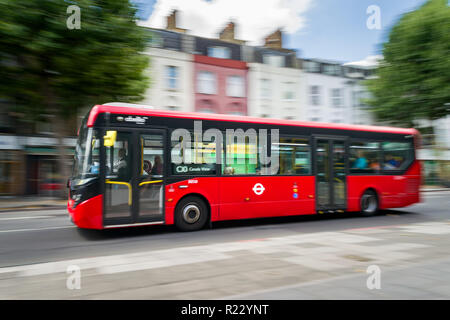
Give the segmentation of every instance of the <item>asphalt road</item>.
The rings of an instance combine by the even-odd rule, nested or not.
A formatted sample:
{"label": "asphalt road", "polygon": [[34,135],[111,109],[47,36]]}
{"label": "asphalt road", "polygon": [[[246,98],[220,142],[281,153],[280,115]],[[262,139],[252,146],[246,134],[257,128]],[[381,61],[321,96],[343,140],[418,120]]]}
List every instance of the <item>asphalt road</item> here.
{"label": "asphalt road", "polygon": [[[424,192],[422,203],[399,210],[389,210],[370,218],[360,217],[356,214],[337,214],[329,216],[307,216],[214,223],[213,228],[191,233],[183,233],[170,226],[156,226],[98,231],[79,230],[72,225],[65,210],[45,210],[0,212],[0,299],[250,299],[443,299],[450,299],[450,192]],[[80,266],[82,288],[71,290],[67,288],[67,266]],[[367,288],[367,268],[372,265],[381,269],[381,289]]]}

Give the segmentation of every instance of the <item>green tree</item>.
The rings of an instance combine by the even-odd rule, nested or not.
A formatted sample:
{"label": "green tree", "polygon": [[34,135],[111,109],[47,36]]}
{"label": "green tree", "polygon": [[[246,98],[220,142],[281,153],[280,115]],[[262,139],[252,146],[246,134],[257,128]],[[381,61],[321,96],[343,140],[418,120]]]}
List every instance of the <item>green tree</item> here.
{"label": "green tree", "polygon": [[[148,41],[148,33],[136,25],[135,20],[136,9],[126,0],[0,0],[0,98],[11,102],[13,113],[21,116],[22,122],[31,124],[36,121],[43,121],[46,115],[54,115],[55,137],[58,137],[59,170],[65,178],[69,174],[64,162],[63,138],[73,132],[68,132],[68,124],[79,111],[93,105],[110,101],[132,102],[140,100],[148,84],[148,80],[143,73],[149,62],[146,55],[142,54]],[[75,20],[74,11],[67,10],[70,5],[77,5],[80,9],[79,29],[73,28]]]}
{"label": "green tree", "polygon": [[419,119],[433,120],[448,115],[450,111],[450,43],[450,8],[445,0],[429,0],[417,10],[403,15],[399,21],[391,30],[388,41],[383,44],[383,54],[384,58],[377,69],[375,78],[367,82],[368,88],[373,97],[366,103],[372,106],[377,118],[382,121],[387,121],[393,124],[407,126],[413,126],[414,120]]}

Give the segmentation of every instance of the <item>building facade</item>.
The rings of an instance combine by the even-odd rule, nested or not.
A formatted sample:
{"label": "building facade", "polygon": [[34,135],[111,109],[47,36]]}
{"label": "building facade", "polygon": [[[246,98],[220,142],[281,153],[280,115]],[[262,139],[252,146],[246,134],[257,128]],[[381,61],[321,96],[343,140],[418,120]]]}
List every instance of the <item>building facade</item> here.
{"label": "building facade", "polygon": [[368,98],[368,93],[363,82],[372,75],[372,70],[364,68],[358,68],[350,66],[346,66],[334,61],[329,61],[314,59],[303,59],[302,62],[304,73],[304,81],[303,92],[305,99],[303,100],[304,110],[304,116],[303,120],[334,123],[345,123],[369,125],[374,124],[374,119],[368,107],[364,103],[364,99]]}
{"label": "building facade", "polygon": [[[150,66],[147,72],[150,79],[150,83],[149,87],[144,95],[143,104],[151,105],[158,109],[169,110],[185,111],[189,112],[194,111],[193,102],[193,86],[192,82],[193,66],[194,37],[180,32],[184,29],[176,29],[174,30],[167,30],[149,29],[148,31],[151,35],[151,40],[148,48],[144,53],[150,56]],[[173,26],[173,18],[168,25]]]}
{"label": "building facade", "polygon": [[194,55],[194,73],[193,73],[195,108],[196,112],[216,113],[240,115],[247,115],[247,64],[242,61],[226,59],[200,55]]}
{"label": "building facade", "polygon": [[148,72],[150,79],[150,84],[144,96],[143,104],[151,105],[158,109],[182,111],[190,112],[194,111],[192,94],[193,90],[192,76],[193,72],[193,68],[192,55],[184,52],[151,47],[146,52],[151,58],[151,63]]}
{"label": "building facade", "polygon": [[249,68],[249,115],[254,116],[298,120],[302,119],[303,115],[302,108],[302,72],[296,58],[296,51],[283,48],[282,35],[281,31],[277,30],[266,38],[264,47],[243,46],[244,60],[248,62]]}

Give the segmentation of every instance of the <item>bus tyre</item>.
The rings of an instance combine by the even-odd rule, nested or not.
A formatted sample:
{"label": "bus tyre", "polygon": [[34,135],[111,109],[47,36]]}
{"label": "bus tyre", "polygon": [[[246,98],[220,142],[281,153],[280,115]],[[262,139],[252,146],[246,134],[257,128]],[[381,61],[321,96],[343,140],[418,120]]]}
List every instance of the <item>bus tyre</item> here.
{"label": "bus tyre", "polygon": [[178,229],[182,231],[195,231],[203,228],[207,221],[208,215],[208,208],[204,201],[198,197],[193,196],[189,196],[181,200],[177,205],[175,211],[175,224]]}
{"label": "bus tyre", "polygon": [[378,210],[378,201],[377,194],[372,190],[366,190],[362,197],[360,202],[361,210],[362,215],[366,217],[372,216],[376,214]]}

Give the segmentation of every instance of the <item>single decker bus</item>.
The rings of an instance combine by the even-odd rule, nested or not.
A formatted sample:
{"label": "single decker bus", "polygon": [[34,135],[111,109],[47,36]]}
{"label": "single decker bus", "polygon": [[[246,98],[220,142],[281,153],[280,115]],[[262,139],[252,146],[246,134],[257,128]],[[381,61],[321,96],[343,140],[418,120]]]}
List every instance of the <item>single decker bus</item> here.
{"label": "single decker bus", "polygon": [[85,117],[79,130],[72,175],[68,182],[69,191],[68,210],[72,222],[80,228],[99,229],[146,225],[173,225],[184,231],[198,230],[215,221],[330,213],[359,212],[365,216],[373,215],[380,209],[405,207],[420,201],[421,166],[415,155],[420,136],[417,130],[391,127],[333,124],[213,114],[187,113],[157,110],[146,106],[111,103],[94,106]]}

